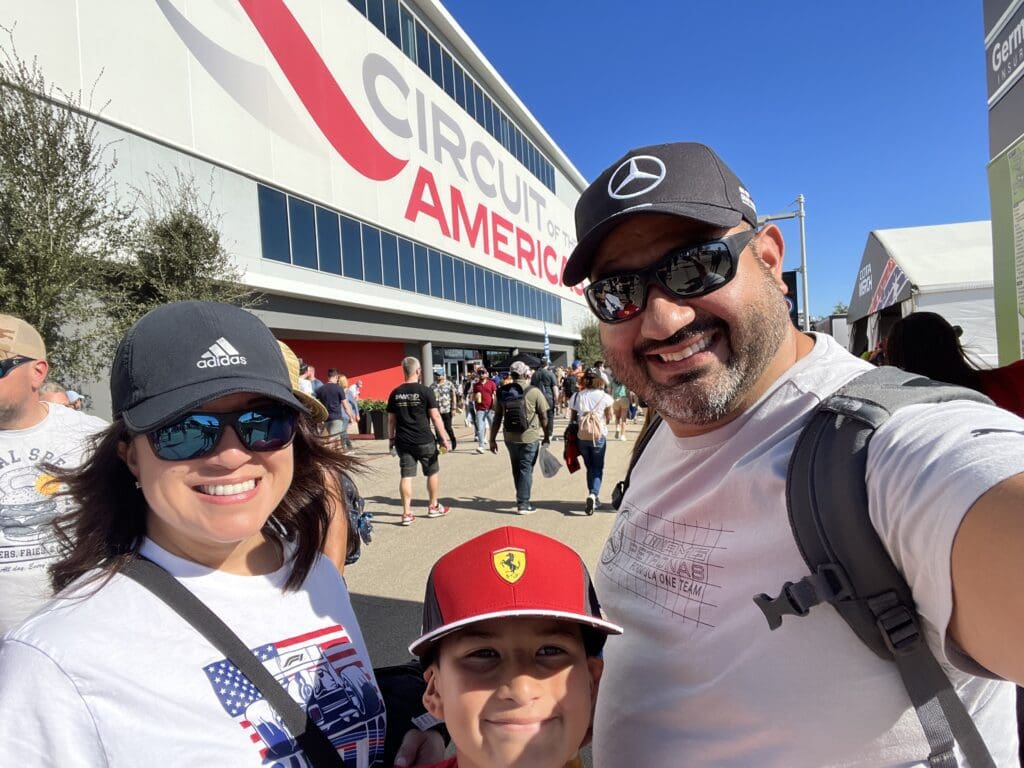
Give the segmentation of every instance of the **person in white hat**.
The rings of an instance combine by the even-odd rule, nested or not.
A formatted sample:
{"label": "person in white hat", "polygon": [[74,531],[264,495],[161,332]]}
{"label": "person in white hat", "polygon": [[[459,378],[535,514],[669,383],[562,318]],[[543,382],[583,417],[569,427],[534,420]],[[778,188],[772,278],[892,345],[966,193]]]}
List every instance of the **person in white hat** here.
{"label": "person in white hat", "polygon": [[505,447],[509,455],[516,496],[516,512],[521,515],[533,514],[537,509],[531,502],[533,474],[542,441],[547,442],[546,435],[548,404],[540,389],[529,385],[531,370],[525,362],[517,361],[510,365],[511,382],[502,386],[495,395],[494,420],[490,428],[489,448],[492,453],[498,453],[497,437],[500,429],[503,434]]}
{"label": "person in white hat", "polygon": [[73,510],[73,500],[58,494],[61,485],[53,481],[48,464],[71,468],[87,458],[90,438],[107,426],[103,420],[40,398],[49,369],[45,343],[36,329],[22,319],[0,314],[0,634],[14,626],[46,602],[52,595],[46,568],[56,559],[50,523],[58,516]]}

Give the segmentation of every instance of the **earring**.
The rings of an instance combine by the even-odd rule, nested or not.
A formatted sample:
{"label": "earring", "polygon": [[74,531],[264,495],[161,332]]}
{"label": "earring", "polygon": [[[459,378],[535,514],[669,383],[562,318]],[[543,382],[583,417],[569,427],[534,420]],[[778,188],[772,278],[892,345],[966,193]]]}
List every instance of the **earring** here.
{"label": "earring", "polygon": [[141,490],[141,484],[136,480],[134,484],[135,488]]}

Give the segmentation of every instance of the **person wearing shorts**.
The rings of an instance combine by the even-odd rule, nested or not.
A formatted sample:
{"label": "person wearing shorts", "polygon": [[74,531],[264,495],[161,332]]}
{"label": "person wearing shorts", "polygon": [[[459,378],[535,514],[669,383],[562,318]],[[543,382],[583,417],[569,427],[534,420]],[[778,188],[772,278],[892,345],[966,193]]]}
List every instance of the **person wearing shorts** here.
{"label": "person wearing shorts", "polygon": [[417,465],[421,467],[424,477],[431,478],[439,473],[439,452],[435,443],[407,447],[395,447],[399,461],[401,478],[414,478],[417,473]]}
{"label": "person wearing shorts", "polygon": [[444,517],[450,509],[438,501],[439,477],[438,446],[431,428],[432,423],[445,450],[450,450],[451,445],[440,416],[435,398],[430,388],[421,383],[422,372],[419,359],[407,356],[402,363],[405,382],[390,393],[387,406],[389,445],[398,455],[400,468],[400,492],[403,508],[401,525],[408,526],[416,519],[411,510],[412,492],[412,479],[416,474],[416,466],[420,465],[427,480],[429,499],[427,517]]}
{"label": "person wearing shorts", "polygon": [[615,439],[622,441],[626,441],[626,428],[630,405],[629,391],[626,385],[614,378],[610,394],[613,398],[613,403],[612,407],[615,423]]}

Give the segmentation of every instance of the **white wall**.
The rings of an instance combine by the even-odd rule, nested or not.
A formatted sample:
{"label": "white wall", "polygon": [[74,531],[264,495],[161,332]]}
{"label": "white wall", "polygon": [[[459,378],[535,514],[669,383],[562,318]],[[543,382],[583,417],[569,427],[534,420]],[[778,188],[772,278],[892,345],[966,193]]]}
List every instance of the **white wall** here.
{"label": "white wall", "polygon": [[[241,261],[252,285],[326,301],[366,303],[407,312],[446,312],[446,317],[507,326],[509,315],[463,306],[261,260],[254,180],[259,180],[561,296],[565,305],[583,306],[579,293],[560,284],[561,267],[573,243],[572,186],[559,171],[556,197],[370,23],[343,0],[289,0],[287,7],[297,25],[292,31],[311,44],[306,60],[288,65],[301,44],[276,48],[235,0],[124,2],[120,0],[8,0],[0,9],[0,23],[15,27],[15,40],[22,58],[37,57],[48,80],[66,92],[91,93],[84,104],[102,119],[153,140],[110,129],[125,185],[145,186],[146,175],[179,165],[194,168],[197,180],[212,177],[230,251]],[[325,108],[336,119],[339,101],[329,85],[335,82],[376,144],[397,160],[400,171],[379,180],[354,167],[366,153],[337,150],[313,117]],[[489,241],[454,232],[452,196],[460,196],[471,217],[483,206]],[[325,97],[307,109],[294,82],[312,78],[318,58],[329,70]],[[517,239],[539,253],[531,263],[518,252]],[[230,170],[217,169],[175,152],[179,149]],[[503,171],[510,203],[495,188]],[[573,312],[563,310],[563,329],[571,333]],[[494,231],[510,241],[496,249]],[[523,328],[541,328],[541,323],[522,319]],[[530,205],[515,205],[514,188]],[[269,25],[271,37],[286,24]]]}

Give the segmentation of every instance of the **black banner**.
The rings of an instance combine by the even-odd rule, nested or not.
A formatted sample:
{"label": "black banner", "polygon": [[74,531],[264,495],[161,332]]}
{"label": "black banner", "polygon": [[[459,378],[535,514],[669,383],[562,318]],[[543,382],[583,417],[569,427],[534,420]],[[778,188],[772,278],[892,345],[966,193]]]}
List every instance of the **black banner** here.
{"label": "black banner", "polygon": [[801,328],[798,296],[797,289],[797,269],[790,271],[784,271],[782,275],[787,288],[787,293],[785,297],[790,310],[789,314],[792,322],[797,328]]}

